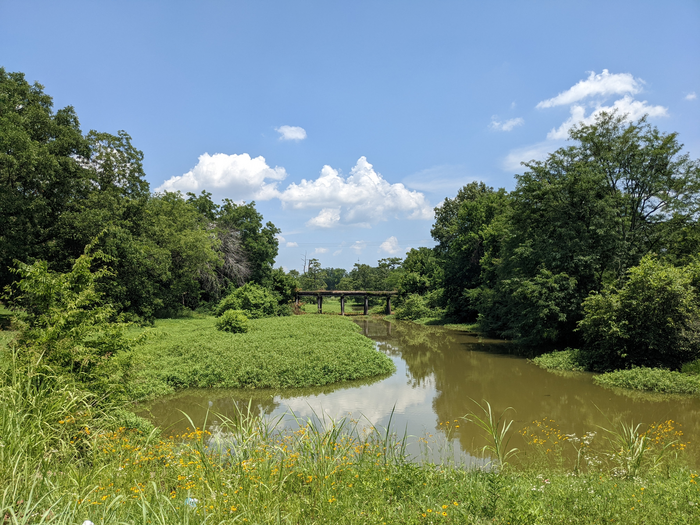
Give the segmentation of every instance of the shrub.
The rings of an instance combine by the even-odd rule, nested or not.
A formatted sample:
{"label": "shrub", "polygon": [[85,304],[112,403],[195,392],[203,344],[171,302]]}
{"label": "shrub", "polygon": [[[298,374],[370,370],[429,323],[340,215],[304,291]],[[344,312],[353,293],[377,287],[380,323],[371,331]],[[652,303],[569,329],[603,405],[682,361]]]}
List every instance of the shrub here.
{"label": "shrub", "polygon": [[584,371],[585,368],[581,361],[580,350],[576,349],[568,348],[562,351],[554,351],[532,359],[533,363],[542,368],[549,370],[576,371]]}
{"label": "shrub", "polygon": [[278,315],[279,308],[277,295],[266,288],[253,283],[247,283],[247,284],[235,290],[222,299],[217,306],[215,310],[216,316],[221,316],[228,310],[240,310],[244,312],[248,318],[253,319],[263,318]]}
{"label": "shrub", "polygon": [[431,315],[431,311],[426,304],[426,302],[423,296],[416,294],[410,294],[403,300],[403,304],[397,308],[395,314],[397,319],[408,320],[414,320],[430,316]]}
{"label": "shrub", "polygon": [[578,325],[585,342],[583,358],[591,369],[602,371],[633,366],[658,367],[677,369],[684,363],[700,357],[700,313],[697,302],[697,292],[692,283],[693,273],[691,267],[677,268],[648,256],[628,271],[628,278],[620,289],[609,287],[599,294],[592,294],[583,303],[584,317]]}
{"label": "shrub", "polygon": [[216,321],[216,325],[217,329],[233,333],[243,333],[248,332],[249,328],[248,318],[243,311],[237,310],[226,310]]}
{"label": "shrub", "polygon": [[620,370],[603,374],[594,378],[595,383],[605,386],[677,394],[700,394],[700,379],[695,376],[660,368],[652,368],[640,367],[627,370]]}

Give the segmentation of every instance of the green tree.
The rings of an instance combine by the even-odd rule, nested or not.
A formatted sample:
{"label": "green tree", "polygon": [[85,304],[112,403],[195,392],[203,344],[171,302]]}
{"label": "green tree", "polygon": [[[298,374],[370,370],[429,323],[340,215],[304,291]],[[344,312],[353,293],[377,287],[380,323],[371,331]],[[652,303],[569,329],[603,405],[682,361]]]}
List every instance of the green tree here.
{"label": "green tree", "polygon": [[247,263],[250,273],[250,280],[259,284],[267,284],[271,276],[275,259],[278,253],[278,242],[276,235],[282,231],[269,221],[263,226],[263,217],[255,208],[255,202],[239,205],[228,199],[224,199],[223,203],[218,211],[217,226],[239,232],[242,247],[247,259]]}
{"label": "green tree", "polygon": [[83,194],[88,183],[85,169],[79,159],[90,157],[90,145],[81,132],[77,115],[71,106],[53,112],[53,101],[40,84],[29,85],[22,73],[8,73],[0,67],[0,225],[0,285],[6,285],[14,279],[9,270],[14,258],[22,261],[67,259],[57,242],[63,228],[62,216]]}
{"label": "green tree", "polygon": [[584,340],[583,357],[591,369],[601,371],[634,366],[661,367],[679,369],[683,363],[691,361],[700,357],[700,306],[698,290],[693,284],[698,275],[697,266],[674,267],[650,255],[643,258],[639,265],[630,269],[620,287],[611,284],[599,293],[594,293],[583,302],[584,316],[578,325]]}
{"label": "green tree", "polygon": [[436,220],[431,233],[437,244],[434,250],[440,259],[444,274],[444,298],[448,315],[462,319],[475,320],[477,313],[477,308],[468,291],[483,285],[490,286],[493,280],[493,266],[497,263],[500,244],[505,235],[510,203],[510,197],[504,189],[495,190],[481,182],[473,182],[461,188],[454,199],[445,199],[442,206],[435,208]]}

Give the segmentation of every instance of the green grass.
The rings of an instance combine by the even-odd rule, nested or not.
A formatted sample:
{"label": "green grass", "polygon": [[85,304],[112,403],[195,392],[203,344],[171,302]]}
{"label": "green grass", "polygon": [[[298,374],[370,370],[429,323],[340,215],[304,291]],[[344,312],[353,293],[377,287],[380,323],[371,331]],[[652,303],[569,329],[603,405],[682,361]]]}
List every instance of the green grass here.
{"label": "green grass", "polygon": [[608,387],[616,387],[672,394],[700,394],[700,377],[696,375],[686,374],[679,372],[656,368],[649,368],[641,367],[627,370],[619,370],[602,374],[593,378],[597,384]]}
{"label": "green grass", "polygon": [[192,387],[252,388],[282,388],[316,386],[392,373],[395,368],[391,360],[376,349],[373,342],[359,333],[359,327],[346,318],[308,315],[249,320],[250,332],[233,334],[216,330],[214,318],[166,320],[158,321],[154,327],[135,331],[132,336],[141,342],[134,350],[132,360],[136,368],[130,383],[130,395],[136,399],[151,398],[170,393],[177,389]]}
{"label": "green grass", "polygon": [[533,358],[531,361],[538,366],[544,369],[550,370],[579,372],[586,370],[579,360],[579,350],[568,348],[566,350],[560,351],[555,351]]}

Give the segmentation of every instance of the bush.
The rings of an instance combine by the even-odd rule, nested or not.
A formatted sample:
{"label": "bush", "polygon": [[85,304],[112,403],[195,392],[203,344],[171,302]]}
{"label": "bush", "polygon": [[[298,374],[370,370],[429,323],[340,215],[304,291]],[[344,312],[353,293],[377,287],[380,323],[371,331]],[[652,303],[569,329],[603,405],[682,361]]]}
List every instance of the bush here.
{"label": "bush", "polygon": [[408,320],[414,320],[431,316],[431,309],[426,304],[426,302],[423,296],[416,294],[409,294],[403,301],[401,306],[397,307],[395,315],[397,319]]}
{"label": "bush", "polygon": [[576,349],[568,348],[562,351],[554,351],[532,359],[532,362],[543,369],[551,370],[572,371],[584,371],[585,368],[581,361],[580,350]]}
{"label": "bush", "polygon": [[278,298],[275,293],[259,285],[252,283],[247,284],[235,290],[222,299],[217,306],[215,310],[216,317],[221,316],[228,310],[242,310],[249,319],[256,319],[275,316],[279,314]]}
{"label": "bush", "polygon": [[652,368],[640,367],[627,370],[620,370],[603,374],[594,378],[596,383],[603,386],[623,388],[675,394],[700,394],[700,378],[695,376],[660,368]]}
{"label": "bush", "polygon": [[216,328],[219,330],[235,333],[243,333],[248,332],[249,328],[248,318],[243,311],[237,310],[226,310],[216,321]]}
{"label": "bush", "polygon": [[697,291],[692,284],[693,272],[690,267],[677,268],[647,256],[637,266],[630,269],[627,280],[620,289],[609,287],[599,294],[592,294],[583,303],[584,317],[578,325],[584,339],[583,358],[591,369],[601,371],[637,366],[679,369],[682,364],[700,357],[700,312],[698,308]]}

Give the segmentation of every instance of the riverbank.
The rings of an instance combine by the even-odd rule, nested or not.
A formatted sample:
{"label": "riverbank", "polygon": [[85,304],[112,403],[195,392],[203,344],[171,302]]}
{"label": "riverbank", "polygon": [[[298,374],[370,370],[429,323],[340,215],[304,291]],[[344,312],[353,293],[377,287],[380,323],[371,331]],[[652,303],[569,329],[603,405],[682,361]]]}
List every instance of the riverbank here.
{"label": "riverbank", "polygon": [[[619,370],[603,373],[594,377],[594,382],[602,386],[667,394],[683,394],[700,395],[700,360],[684,365],[681,371],[674,371],[658,368],[639,367],[625,370]],[[579,351],[575,349],[567,349],[562,351],[555,351],[532,359],[533,363],[546,370],[580,372],[585,371],[586,367],[581,358]]]}
{"label": "riverbank", "polygon": [[135,344],[131,359],[134,367],[128,389],[129,397],[136,400],[150,399],[171,393],[178,389],[218,387],[225,388],[283,388],[316,386],[389,374],[395,370],[393,362],[376,348],[373,342],[359,333],[359,327],[348,318],[304,315],[250,320],[250,331],[241,335],[216,330],[214,317],[165,320],[157,321],[154,327],[133,330],[130,337]]}

